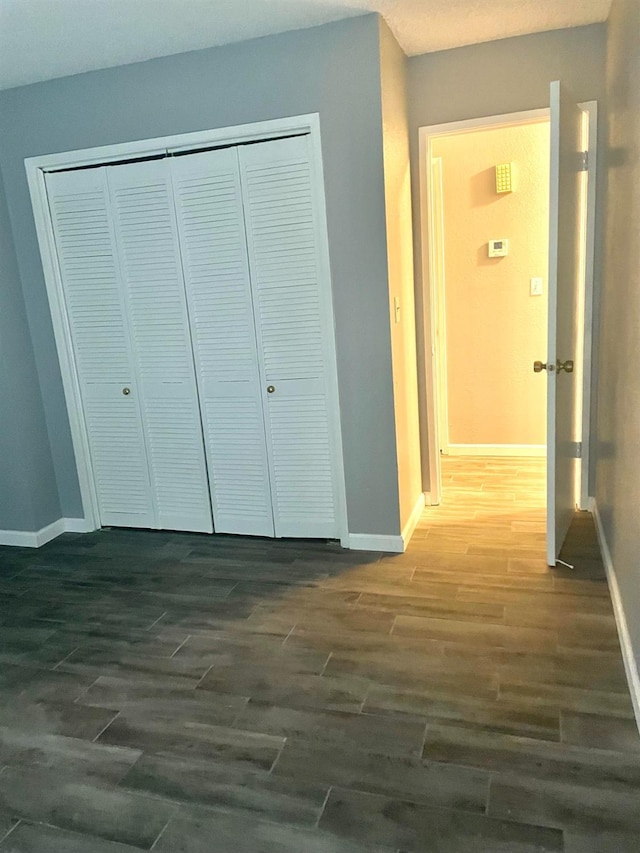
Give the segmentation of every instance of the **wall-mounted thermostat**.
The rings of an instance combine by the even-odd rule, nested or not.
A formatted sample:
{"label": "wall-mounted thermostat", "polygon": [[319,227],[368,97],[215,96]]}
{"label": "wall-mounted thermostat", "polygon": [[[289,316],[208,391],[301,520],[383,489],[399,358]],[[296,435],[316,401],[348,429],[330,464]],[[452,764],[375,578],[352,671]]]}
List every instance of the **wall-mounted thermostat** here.
{"label": "wall-mounted thermostat", "polygon": [[498,240],[490,240],[488,244],[488,257],[492,258],[505,257],[508,255],[508,239],[500,239]]}

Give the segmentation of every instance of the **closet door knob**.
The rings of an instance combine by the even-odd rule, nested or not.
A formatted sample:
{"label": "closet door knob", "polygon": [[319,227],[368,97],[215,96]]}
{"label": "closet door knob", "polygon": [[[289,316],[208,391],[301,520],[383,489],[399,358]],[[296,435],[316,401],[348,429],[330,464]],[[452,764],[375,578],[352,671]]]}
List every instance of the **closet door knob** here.
{"label": "closet door knob", "polygon": [[274,393],[275,389],[275,386],[271,385],[270,384],[267,388],[267,392],[271,394]]}
{"label": "closet door knob", "polygon": [[122,390],[122,394],[126,396],[128,396],[131,392],[129,387],[124,387]]}

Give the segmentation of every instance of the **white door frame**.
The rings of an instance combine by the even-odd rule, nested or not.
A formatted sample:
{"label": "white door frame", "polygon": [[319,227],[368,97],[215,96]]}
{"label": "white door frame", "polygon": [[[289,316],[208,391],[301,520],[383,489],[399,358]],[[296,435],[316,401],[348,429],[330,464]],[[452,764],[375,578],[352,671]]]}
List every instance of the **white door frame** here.
{"label": "white door frame", "polygon": [[[421,272],[416,285],[422,290],[417,304],[423,304],[423,313],[419,320],[422,325],[418,358],[423,361],[425,381],[420,393],[424,395],[426,423],[421,424],[421,440],[427,451],[429,473],[422,485],[430,505],[438,505],[441,499],[440,428],[442,405],[440,398],[439,365],[443,355],[439,350],[437,326],[440,309],[437,288],[437,262],[431,247],[434,242],[433,176],[431,167],[434,138],[486,129],[541,122],[549,119],[549,108],[544,108],[433,125],[419,128],[419,203],[418,214],[420,241]],[[597,102],[591,101],[578,104],[587,116],[588,137],[587,202],[585,234],[584,297],[582,398],[582,455],[580,463],[580,485],[577,495],[580,509],[587,509],[589,504],[590,409],[591,395],[592,345],[595,233],[597,141]]]}
{"label": "white door frame", "polygon": [[[266,140],[296,134],[310,134],[315,198],[320,216],[319,239],[319,267],[321,280],[332,294],[331,283],[319,113],[314,113],[230,127],[213,129],[27,158],[25,163],[44,275],[58,353],[76,463],[85,523],[84,529],[90,531],[100,528],[97,494],[71,338],[45,184],[45,173],[95,165],[113,165],[130,159],[187,152],[203,148]],[[339,536],[342,546],[348,547],[347,513],[334,326],[333,298],[325,301],[322,323],[333,345],[329,347],[327,376],[330,405],[329,419],[334,449],[333,468]]]}
{"label": "white door frame", "polygon": [[447,385],[447,344],[446,321],[445,279],[445,224],[442,173],[442,158],[432,156],[430,174],[431,181],[430,196],[430,262],[433,272],[434,294],[435,332],[434,346],[436,358],[437,378],[438,428],[438,449],[443,456],[449,454],[449,419]]}

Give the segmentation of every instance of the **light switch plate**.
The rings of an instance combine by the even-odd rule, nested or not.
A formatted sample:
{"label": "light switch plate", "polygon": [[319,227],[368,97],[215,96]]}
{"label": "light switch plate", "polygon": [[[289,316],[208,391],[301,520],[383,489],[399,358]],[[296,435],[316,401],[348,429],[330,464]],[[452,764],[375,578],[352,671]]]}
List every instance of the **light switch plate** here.
{"label": "light switch plate", "polygon": [[530,296],[538,296],[542,295],[543,289],[543,281],[542,277],[532,277],[530,280]]}

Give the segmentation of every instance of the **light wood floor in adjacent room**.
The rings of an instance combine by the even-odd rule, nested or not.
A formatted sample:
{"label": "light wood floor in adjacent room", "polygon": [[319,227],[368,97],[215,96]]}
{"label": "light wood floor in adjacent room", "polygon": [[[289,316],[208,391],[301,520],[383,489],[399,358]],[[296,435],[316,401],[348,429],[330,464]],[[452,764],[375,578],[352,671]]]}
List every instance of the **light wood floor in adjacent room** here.
{"label": "light wood floor in adjacent room", "polygon": [[638,853],[640,849],[640,749],[607,586],[590,515],[577,513],[563,554],[576,570],[548,569],[544,558],[544,461],[539,459],[445,459],[443,505],[426,510],[406,555],[346,552],[333,543],[116,530],[61,537],[38,551],[0,547],[0,853],[269,853]]}

